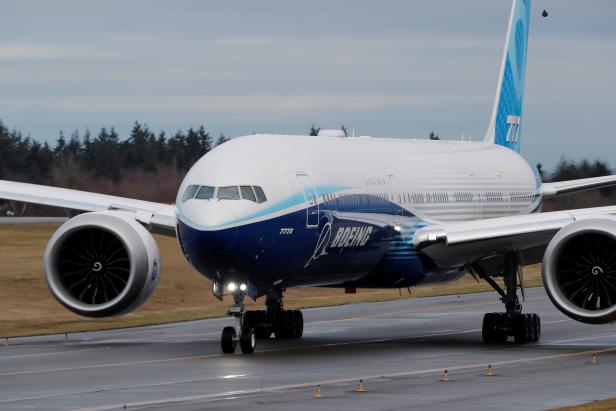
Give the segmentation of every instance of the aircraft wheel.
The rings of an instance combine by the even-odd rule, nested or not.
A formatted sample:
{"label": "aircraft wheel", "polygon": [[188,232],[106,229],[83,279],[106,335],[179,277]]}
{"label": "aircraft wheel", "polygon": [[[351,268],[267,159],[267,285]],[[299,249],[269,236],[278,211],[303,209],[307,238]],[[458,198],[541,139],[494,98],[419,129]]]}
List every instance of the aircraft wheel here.
{"label": "aircraft wheel", "polygon": [[254,353],[256,345],[256,337],[254,327],[246,328],[242,331],[240,338],[240,346],[242,353],[246,354],[250,354]]}
{"label": "aircraft wheel", "polygon": [[296,316],[296,324],[295,337],[300,339],[303,335],[304,325],[303,315],[301,311],[302,310],[295,310]]}
{"label": "aircraft wheel", "polygon": [[540,317],[536,314],[517,314],[514,319],[514,336],[515,342],[521,344],[531,342],[536,342],[539,340],[541,331]]}
{"label": "aircraft wheel", "polygon": [[507,339],[507,334],[504,330],[503,327],[506,321],[506,313],[486,313],[483,320],[482,329],[482,335],[484,342],[491,344],[496,343],[504,343]]}
{"label": "aircraft wheel", "polygon": [[236,333],[234,327],[228,326],[223,329],[221,337],[221,346],[223,353],[228,354],[234,354],[236,347]]}

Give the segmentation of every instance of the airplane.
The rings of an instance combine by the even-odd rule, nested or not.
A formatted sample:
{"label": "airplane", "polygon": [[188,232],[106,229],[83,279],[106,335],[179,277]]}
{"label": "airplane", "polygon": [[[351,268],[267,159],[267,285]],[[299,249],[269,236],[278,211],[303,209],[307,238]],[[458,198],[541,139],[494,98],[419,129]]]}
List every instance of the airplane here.
{"label": "airplane", "polygon": [[[513,0],[494,105],[486,135],[482,141],[413,140],[347,136],[339,130],[321,130],[316,137],[266,134],[237,137],[213,149],[194,164],[182,182],[174,205],[24,183],[0,181],[0,198],[82,211],[66,222],[51,237],[44,253],[44,275],[54,297],[69,310],[86,317],[110,317],[134,311],[152,294],[160,278],[160,253],[151,232],[174,237],[188,262],[212,283],[212,293],[221,301],[226,294],[234,299],[227,312],[235,321],[223,329],[220,342],[223,353],[235,353],[238,343],[243,354],[254,353],[257,338],[301,338],[304,332],[302,311],[284,309],[284,290],[293,287],[340,287],[352,292],[358,288],[403,288],[429,283],[447,283],[469,273],[493,286],[505,307],[503,312],[485,314],[481,333],[485,343],[502,343],[512,336],[516,343],[533,343],[540,339],[541,323],[539,315],[521,311],[524,294],[523,266],[542,262],[544,286],[553,304],[566,315],[580,322],[599,324],[616,321],[616,206],[540,213],[541,200],[570,193],[616,185],[616,175],[543,184],[537,170],[519,155],[531,0]],[[265,298],[265,310],[246,311],[244,298]]]}

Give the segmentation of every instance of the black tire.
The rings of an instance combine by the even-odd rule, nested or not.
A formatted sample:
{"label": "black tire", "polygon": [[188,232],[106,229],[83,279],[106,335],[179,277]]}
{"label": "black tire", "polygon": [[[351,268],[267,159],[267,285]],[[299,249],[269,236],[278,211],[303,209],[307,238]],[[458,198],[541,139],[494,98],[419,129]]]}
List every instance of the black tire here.
{"label": "black tire", "polygon": [[268,320],[266,311],[262,310],[257,310],[259,311],[255,311],[256,317],[257,322],[255,327],[256,339],[267,339],[271,336],[272,332],[271,325]]}
{"label": "black tire", "polygon": [[285,310],[285,317],[284,326],[286,330],[287,339],[288,338],[297,338],[295,332],[296,331],[295,326],[297,316],[296,315],[294,310]]}
{"label": "black tire", "polygon": [[243,354],[250,354],[254,353],[256,345],[256,337],[254,328],[244,328],[240,337],[240,347]]}
{"label": "black tire", "polygon": [[540,341],[541,335],[541,323],[540,316],[536,314],[533,314],[534,318],[535,318],[534,325],[534,333],[535,337],[533,341],[536,342]]}
{"label": "black tire", "polygon": [[502,330],[502,326],[506,320],[506,316],[501,313],[486,313],[483,319],[482,328],[482,336],[485,343],[491,344],[502,343],[506,341],[507,337],[506,333]]}
{"label": "black tire", "polygon": [[244,314],[242,321],[242,328],[256,328],[258,323],[258,316],[256,311],[246,311]]}
{"label": "black tire", "polygon": [[303,315],[301,311],[299,310],[295,310],[296,314],[296,338],[301,338],[303,335],[304,324]]}
{"label": "black tire", "polygon": [[539,341],[541,334],[541,324],[539,315],[535,314],[529,314],[528,317],[530,333],[530,337],[528,341],[531,342],[535,342]]}
{"label": "black tire", "polygon": [[235,328],[228,326],[223,329],[221,337],[221,346],[223,353],[228,354],[234,354],[236,347],[236,343],[235,339],[236,335]]}
{"label": "black tire", "polygon": [[281,339],[290,338],[288,333],[289,329],[287,325],[289,316],[287,310],[282,310],[277,313],[275,321],[274,332],[276,339]]}
{"label": "black tire", "polygon": [[533,331],[532,316],[528,314],[517,314],[514,318],[514,339],[516,343],[521,344],[533,341]]}
{"label": "black tire", "polygon": [[287,317],[288,315],[288,321],[286,325],[287,327],[287,334],[288,334],[290,338],[298,338],[297,331],[297,324],[298,320],[296,310],[288,310],[287,313],[288,311]]}

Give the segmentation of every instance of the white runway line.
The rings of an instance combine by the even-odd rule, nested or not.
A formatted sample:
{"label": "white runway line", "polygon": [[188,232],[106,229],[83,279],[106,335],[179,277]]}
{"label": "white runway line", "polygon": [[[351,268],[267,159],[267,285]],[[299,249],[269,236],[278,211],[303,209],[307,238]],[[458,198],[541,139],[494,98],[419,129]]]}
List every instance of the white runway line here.
{"label": "white runway line", "polygon": [[21,354],[15,355],[4,355],[0,356],[0,360],[14,359],[19,358],[38,357],[60,355],[73,354],[81,352],[95,351],[104,350],[108,350],[112,347],[103,347],[101,348],[95,348],[74,350],[70,350],[54,352],[46,353]]}

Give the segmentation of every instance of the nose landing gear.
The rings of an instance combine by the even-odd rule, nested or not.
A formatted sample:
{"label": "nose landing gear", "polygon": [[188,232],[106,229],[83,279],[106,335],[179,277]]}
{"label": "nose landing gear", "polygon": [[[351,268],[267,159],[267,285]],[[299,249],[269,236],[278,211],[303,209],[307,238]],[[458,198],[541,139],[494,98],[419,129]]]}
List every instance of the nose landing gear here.
{"label": "nose landing gear", "polygon": [[276,339],[293,339],[302,337],[304,326],[303,315],[300,310],[284,310],[283,305],[283,290],[277,289],[269,290],[266,299],[266,310],[246,311],[243,302],[246,292],[238,288],[233,293],[234,304],[230,306],[227,314],[235,318],[235,324],[224,328],[221,337],[221,346],[223,353],[228,354],[235,353],[238,342],[243,354],[251,354],[255,351],[256,339],[269,339],[273,333]]}
{"label": "nose landing gear", "polygon": [[221,347],[224,354],[231,354],[235,352],[238,341],[243,354],[252,354],[256,347],[256,337],[254,325],[249,322],[245,321],[246,313],[243,300],[246,294],[244,290],[237,289],[233,293],[234,304],[230,306],[227,314],[234,317],[235,322],[234,326],[228,326],[223,329],[221,337]]}

